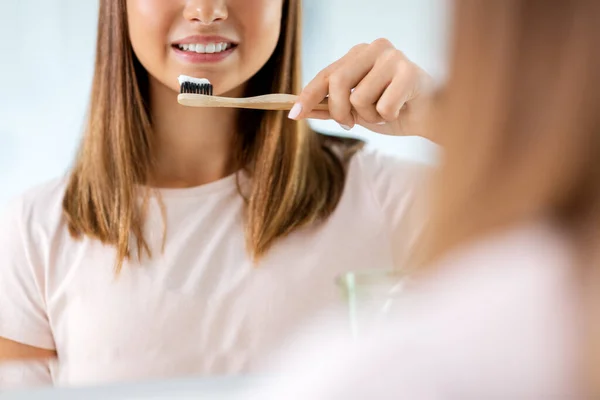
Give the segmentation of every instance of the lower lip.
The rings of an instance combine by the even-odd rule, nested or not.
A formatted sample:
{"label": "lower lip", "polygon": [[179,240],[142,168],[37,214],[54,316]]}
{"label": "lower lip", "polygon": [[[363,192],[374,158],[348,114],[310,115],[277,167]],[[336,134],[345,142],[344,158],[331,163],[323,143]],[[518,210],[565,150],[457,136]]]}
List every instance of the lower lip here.
{"label": "lower lip", "polygon": [[196,53],[182,50],[174,45],[172,48],[176,55],[181,58],[187,62],[194,63],[215,63],[219,62],[223,60],[232,54],[236,47],[233,47],[221,52],[217,53]]}

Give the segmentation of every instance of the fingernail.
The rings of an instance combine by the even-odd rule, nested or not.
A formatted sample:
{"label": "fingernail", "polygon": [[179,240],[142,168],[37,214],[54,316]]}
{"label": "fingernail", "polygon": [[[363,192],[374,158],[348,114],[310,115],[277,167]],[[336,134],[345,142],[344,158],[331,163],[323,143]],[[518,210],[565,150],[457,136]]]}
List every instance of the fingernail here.
{"label": "fingernail", "polygon": [[302,111],[302,105],[299,103],[295,103],[289,113],[288,118],[292,119],[296,119],[300,114]]}
{"label": "fingernail", "polygon": [[379,122],[376,124],[381,126],[382,125],[386,125],[387,122],[383,121],[384,122]]}
{"label": "fingernail", "polygon": [[351,127],[343,124],[340,124],[340,125],[344,130],[348,131],[352,129]]}

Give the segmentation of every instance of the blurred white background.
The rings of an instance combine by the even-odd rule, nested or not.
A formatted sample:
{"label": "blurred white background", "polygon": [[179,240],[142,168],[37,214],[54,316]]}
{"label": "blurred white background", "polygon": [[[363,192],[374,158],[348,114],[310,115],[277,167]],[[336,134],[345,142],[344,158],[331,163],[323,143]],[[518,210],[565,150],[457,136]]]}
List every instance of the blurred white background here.
{"label": "blurred white background", "polygon": [[[78,143],[85,115],[93,68],[98,0],[1,0],[0,5],[0,185],[0,209],[10,199],[29,187],[64,174],[69,167]],[[306,10],[305,19],[305,54],[304,75],[307,82],[321,69],[345,54],[355,44],[371,41],[379,37],[386,37],[438,80],[443,80],[445,68],[447,0],[304,0]],[[400,156],[428,162],[435,160],[435,146],[421,138],[390,138],[374,135],[362,128],[356,128],[349,134],[364,138],[372,145]],[[318,121],[313,124],[317,130],[328,133],[346,134],[336,123]]]}

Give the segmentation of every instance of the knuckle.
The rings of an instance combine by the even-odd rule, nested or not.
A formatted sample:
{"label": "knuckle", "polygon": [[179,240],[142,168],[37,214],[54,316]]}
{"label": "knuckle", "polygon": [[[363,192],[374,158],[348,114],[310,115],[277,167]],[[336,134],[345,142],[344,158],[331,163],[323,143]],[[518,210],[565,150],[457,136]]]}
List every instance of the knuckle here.
{"label": "knuckle", "polygon": [[316,81],[324,81],[328,80],[332,73],[333,73],[333,69],[330,67],[329,67],[322,70],[316,75],[315,80]]}
{"label": "knuckle", "polygon": [[408,62],[402,62],[397,65],[396,70],[396,75],[406,81],[410,82],[414,81],[418,79],[418,72],[415,66]]}
{"label": "knuckle", "polygon": [[335,90],[336,89],[342,89],[350,86],[350,80],[348,75],[342,71],[337,71],[337,72],[331,75],[329,79],[330,87]]}
{"label": "knuckle", "polygon": [[414,74],[416,70],[416,68],[414,64],[405,60],[400,61],[397,65],[398,72],[400,72],[404,74]]}
{"label": "knuckle", "polygon": [[376,110],[378,113],[384,120],[389,121],[395,120],[397,117],[396,107],[388,103],[378,103],[376,107]]}
{"label": "knuckle", "polygon": [[361,43],[354,46],[350,49],[349,53],[354,53],[359,52],[365,50],[368,46],[369,45],[365,43]]}
{"label": "knuckle", "polygon": [[394,65],[400,65],[405,63],[405,61],[404,57],[401,52],[396,49],[391,48],[383,51],[380,57],[381,60],[386,63],[390,63]]}
{"label": "knuckle", "polygon": [[384,48],[395,48],[394,46],[388,39],[384,38],[379,38],[372,42],[372,45],[377,47]]}
{"label": "knuckle", "polygon": [[369,105],[369,101],[362,91],[358,90],[355,90],[350,96],[350,103],[353,105],[357,107],[363,107]]}
{"label": "knuckle", "polygon": [[305,87],[301,94],[301,96],[305,99],[309,99],[315,96],[316,94],[316,90],[315,88],[311,86],[306,86],[308,87]]}

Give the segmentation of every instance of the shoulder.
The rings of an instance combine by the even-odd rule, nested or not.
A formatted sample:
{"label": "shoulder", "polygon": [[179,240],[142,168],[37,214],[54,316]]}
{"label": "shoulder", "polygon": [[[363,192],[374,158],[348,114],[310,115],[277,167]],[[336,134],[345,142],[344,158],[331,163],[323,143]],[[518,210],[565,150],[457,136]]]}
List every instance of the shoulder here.
{"label": "shoulder", "polygon": [[397,197],[419,188],[423,188],[431,175],[433,170],[433,165],[404,158],[386,152],[381,150],[366,146],[356,153],[350,164],[349,173],[349,180],[355,180],[360,179],[373,190],[380,203],[397,200]]}
{"label": "shoulder", "polygon": [[396,191],[401,192],[405,189],[428,180],[434,169],[434,164],[408,158],[374,146],[357,139],[323,135],[324,147],[335,155],[347,167],[346,184],[354,184],[362,186],[367,185],[377,189],[383,186],[386,190],[391,184]]}
{"label": "shoulder", "polygon": [[54,225],[60,223],[62,216],[62,202],[66,187],[67,182],[65,178],[59,178],[34,186],[28,189],[21,194],[11,199],[5,207],[1,210],[0,214],[4,223],[2,229],[6,229],[12,227],[16,224],[22,227],[33,229],[46,225]]}
{"label": "shoulder", "polygon": [[0,336],[21,343],[45,349],[54,349],[54,342],[48,322],[45,299],[48,299],[50,282],[53,282],[54,276],[50,277],[48,258],[56,250],[54,246],[57,232],[63,232],[61,205],[65,184],[62,180],[55,180],[31,188],[12,200],[0,213],[0,302],[2,309],[0,316]]}
{"label": "shoulder", "polygon": [[398,178],[402,177],[406,179],[427,175],[431,173],[433,166],[430,164],[404,158],[386,151],[369,146],[365,146],[357,152],[353,159],[352,163],[369,175],[374,176],[381,176]]}
{"label": "shoulder", "polygon": [[354,191],[368,191],[376,208],[380,211],[385,224],[388,226],[393,244],[394,252],[398,253],[398,264],[408,253],[413,243],[419,237],[422,226],[427,217],[429,204],[429,187],[430,179],[433,175],[434,165],[403,158],[380,150],[366,147],[355,155],[350,166],[348,177],[348,186],[354,186]]}

